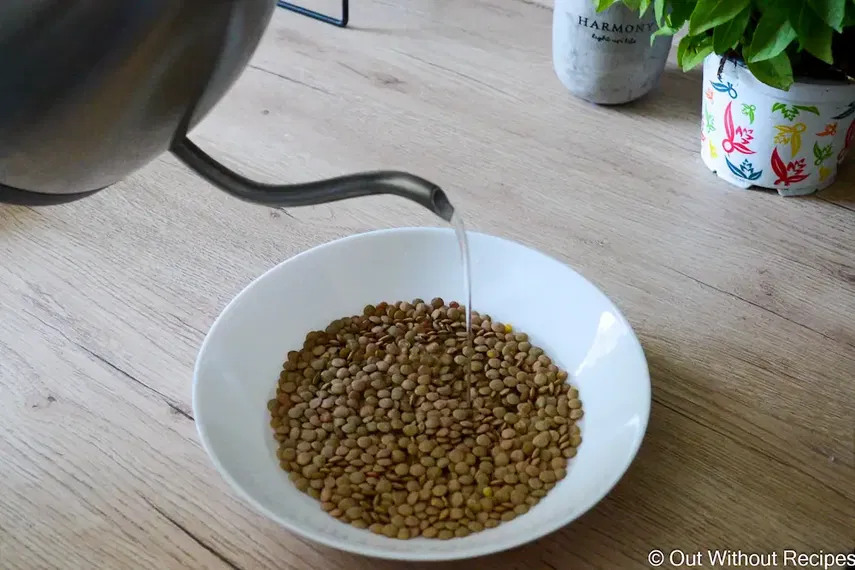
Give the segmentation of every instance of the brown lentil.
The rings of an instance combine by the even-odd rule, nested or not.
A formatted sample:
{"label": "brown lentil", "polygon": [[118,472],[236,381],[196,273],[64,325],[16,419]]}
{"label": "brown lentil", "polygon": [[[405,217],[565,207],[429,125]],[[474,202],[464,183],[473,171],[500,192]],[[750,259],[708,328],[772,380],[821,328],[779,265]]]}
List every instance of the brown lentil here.
{"label": "brown lentil", "polygon": [[307,333],[301,351],[289,351],[278,380],[275,398],[266,403],[277,445],[277,458],[296,488],[317,499],[323,511],[354,527],[401,540],[420,537],[448,540],[495,527],[525,513],[559,483],[583,438],[576,422],[584,416],[578,390],[567,383],[568,375],[523,333],[486,315],[472,311],[472,346],[468,345],[464,306],[438,299],[368,305],[361,314],[332,321],[325,329]]}

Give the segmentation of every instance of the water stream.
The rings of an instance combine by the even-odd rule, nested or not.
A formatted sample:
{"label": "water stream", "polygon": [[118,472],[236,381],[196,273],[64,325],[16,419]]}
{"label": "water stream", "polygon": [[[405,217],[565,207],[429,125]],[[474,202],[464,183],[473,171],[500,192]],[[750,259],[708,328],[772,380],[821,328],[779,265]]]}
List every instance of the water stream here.
{"label": "water stream", "polygon": [[[464,302],[468,352],[471,354],[467,357],[471,359],[473,348],[472,320],[471,322],[472,308],[471,279],[471,272],[470,253],[468,241],[462,216],[457,212],[455,212],[450,222],[455,232],[460,252],[462,265],[464,292]],[[472,394],[470,377],[471,373],[471,363],[467,361],[464,381],[466,390],[466,398],[467,406],[471,407]]]}

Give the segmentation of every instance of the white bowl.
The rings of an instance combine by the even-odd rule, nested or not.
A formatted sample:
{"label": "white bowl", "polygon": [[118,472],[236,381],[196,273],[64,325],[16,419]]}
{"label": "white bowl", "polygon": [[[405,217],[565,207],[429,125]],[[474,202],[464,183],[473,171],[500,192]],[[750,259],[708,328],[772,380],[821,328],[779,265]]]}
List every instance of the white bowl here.
{"label": "white bowl", "polygon": [[371,232],[347,237],[306,251],[273,268],[247,286],[220,314],[202,344],[194,370],[193,409],[200,438],[217,469],[241,497],[263,514],[297,534],[328,546],[366,556],[402,560],[451,560],[490,554],[530,542],[573,521],[599,502],[620,479],[636,455],[647,426],[651,404],[650,380],[643,351],[632,329],[615,305],[596,287],[561,262],[513,241],[468,231],[472,262],[473,308],[525,333],[571,375],[569,381],[579,389],[585,412],[580,424],[583,441],[563,480],[530,512],[498,527],[451,540],[424,539],[398,540],[354,528],[323,513],[317,501],[297,490],[279,466],[266,403],[274,396],[279,373],[288,351],[301,348],[306,332],[322,328],[335,319],[360,313],[365,304],[438,297],[463,303],[462,266],[454,231],[440,228],[408,228]]}

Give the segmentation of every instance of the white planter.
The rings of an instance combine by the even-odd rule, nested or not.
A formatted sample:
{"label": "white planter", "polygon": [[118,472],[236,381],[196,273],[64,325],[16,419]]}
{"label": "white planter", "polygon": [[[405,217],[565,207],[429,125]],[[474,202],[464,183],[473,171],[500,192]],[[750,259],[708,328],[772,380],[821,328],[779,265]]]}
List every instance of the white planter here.
{"label": "white planter", "polygon": [[583,99],[599,104],[623,104],[644,96],[657,85],[663,72],[672,42],[672,37],[658,37],[651,47],[650,37],[657,28],[652,8],[643,18],[619,2],[602,13],[597,13],[593,0],[555,0],[553,15],[553,65],[558,78],[571,93]]}
{"label": "white planter", "polygon": [[825,188],[835,181],[838,169],[855,143],[855,85],[835,83],[796,83],[787,92],[773,88],[758,81],[743,64],[727,61],[719,75],[721,56],[711,55],[704,62],[702,121],[702,157],[707,166],[721,178],[741,188],[759,187],[776,190],[782,196],[806,195]]}

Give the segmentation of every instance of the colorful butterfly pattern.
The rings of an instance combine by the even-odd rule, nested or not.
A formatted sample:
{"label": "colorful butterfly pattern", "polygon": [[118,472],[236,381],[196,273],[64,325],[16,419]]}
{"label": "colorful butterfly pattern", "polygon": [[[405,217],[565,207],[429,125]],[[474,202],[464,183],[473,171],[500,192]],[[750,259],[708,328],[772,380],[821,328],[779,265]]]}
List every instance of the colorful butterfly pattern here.
{"label": "colorful butterfly pattern", "polygon": [[838,166],[855,147],[855,100],[844,108],[838,105],[831,107],[817,97],[815,105],[804,102],[770,100],[758,95],[737,77],[735,82],[726,76],[705,82],[700,131],[704,157],[712,169],[745,186],[756,185],[769,188],[776,187],[781,195],[798,195],[823,186],[834,179]]}

